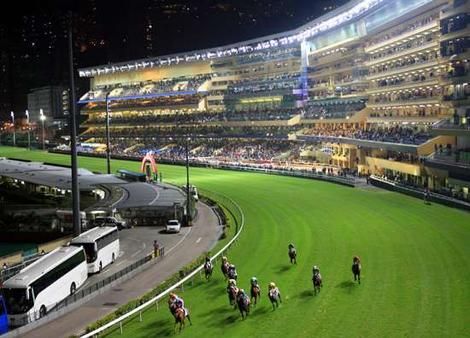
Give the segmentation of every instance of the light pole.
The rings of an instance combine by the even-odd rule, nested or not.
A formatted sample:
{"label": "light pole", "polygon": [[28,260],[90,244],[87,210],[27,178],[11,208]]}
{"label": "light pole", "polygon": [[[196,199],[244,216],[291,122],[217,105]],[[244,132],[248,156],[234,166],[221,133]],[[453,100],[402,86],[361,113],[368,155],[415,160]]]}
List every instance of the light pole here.
{"label": "light pole", "polygon": [[28,135],[28,150],[31,150],[30,131],[30,122],[29,117],[30,119],[29,112],[30,111],[26,110],[25,113],[27,121]]}
{"label": "light pole", "polygon": [[76,236],[80,235],[81,231],[80,200],[80,196],[78,172],[78,163],[76,143],[77,141],[77,132],[76,109],[76,103],[75,80],[74,75],[73,52],[73,13],[69,11],[68,34],[69,67],[70,85],[70,98],[71,112],[70,116],[71,146],[71,165],[72,187],[72,197],[73,217],[74,235]]}
{"label": "light pole", "polygon": [[43,109],[40,109],[40,119],[42,123],[42,147],[44,151],[45,149],[45,123],[46,117],[43,113]]}
{"label": "light pole", "polygon": [[11,111],[11,115],[13,127],[13,146],[16,146],[16,137],[15,120],[15,116],[13,111]]}
{"label": "light pole", "polygon": [[186,184],[187,202],[187,225],[190,226],[192,225],[191,207],[190,200],[191,195],[190,191],[189,178],[189,151],[188,149],[189,137],[186,136],[185,144],[186,160],[186,176],[187,180]]}
{"label": "light pole", "polygon": [[108,91],[105,98],[106,110],[106,150],[107,170],[107,174],[111,174],[110,154],[110,139],[109,120],[109,96],[110,92]]}

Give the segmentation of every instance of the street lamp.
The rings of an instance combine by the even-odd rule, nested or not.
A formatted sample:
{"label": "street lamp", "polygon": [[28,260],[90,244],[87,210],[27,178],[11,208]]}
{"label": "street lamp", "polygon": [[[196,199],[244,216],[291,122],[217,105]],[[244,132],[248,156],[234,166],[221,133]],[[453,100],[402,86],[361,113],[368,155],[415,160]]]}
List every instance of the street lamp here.
{"label": "street lamp", "polygon": [[30,133],[30,122],[29,118],[30,118],[29,112],[27,109],[25,112],[27,122],[28,134],[28,150],[32,149],[31,148]]}
{"label": "street lamp", "polygon": [[43,146],[42,147],[44,151],[45,149],[45,123],[46,117],[43,113],[43,109],[40,109],[40,119],[42,123],[42,142]]}
{"label": "street lamp", "polygon": [[11,115],[13,127],[13,146],[16,146],[16,137],[15,120],[15,116],[13,111],[11,111]]}

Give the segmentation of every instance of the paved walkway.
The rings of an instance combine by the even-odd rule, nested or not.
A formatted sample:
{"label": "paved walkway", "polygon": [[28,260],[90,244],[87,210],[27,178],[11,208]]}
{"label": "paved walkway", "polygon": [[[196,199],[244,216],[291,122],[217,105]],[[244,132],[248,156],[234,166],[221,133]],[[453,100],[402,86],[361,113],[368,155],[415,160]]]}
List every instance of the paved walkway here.
{"label": "paved walkway", "polygon": [[115,310],[121,305],[144,294],[173,274],[179,271],[182,267],[213,247],[216,243],[220,233],[217,217],[209,207],[202,203],[198,203],[198,216],[188,235],[178,244],[172,248],[166,248],[166,255],[164,259],[113,289],[109,290],[86,303],[77,309],[53,321],[26,333],[21,337],[30,337],[41,338],[48,337],[52,338],[67,337],[83,333],[86,326],[92,323]]}

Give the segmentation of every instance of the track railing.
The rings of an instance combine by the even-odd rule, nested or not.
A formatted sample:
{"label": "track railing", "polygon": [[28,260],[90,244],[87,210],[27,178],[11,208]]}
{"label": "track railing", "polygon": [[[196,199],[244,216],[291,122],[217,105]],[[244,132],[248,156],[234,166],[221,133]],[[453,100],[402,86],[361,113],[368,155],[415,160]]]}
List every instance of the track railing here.
{"label": "track railing", "polygon": [[[172,285],[158,295],[136,308],[108,323],[93,331],[81,336],[81,338],[97,337],[100,334],[111,328],[119,326],[122,335],[123,329],[123,322],[132,317],[139,315],[141,322],[142,320],[142,312],[153,305],[159,306],[157,303],[178,287],[182,287],[186,283],[193,280],[203,269],[204,265],[201,265],[176,283]],[[245,219],[244,213],[238,204],[229,197],[216,193],[199,189],[202,195],[214,200],[222,205],[232,216],[237,227],[237,232],[231,240],[211,258],[211,263],[222,257],[225,252],[237,241],[244,227]]]}

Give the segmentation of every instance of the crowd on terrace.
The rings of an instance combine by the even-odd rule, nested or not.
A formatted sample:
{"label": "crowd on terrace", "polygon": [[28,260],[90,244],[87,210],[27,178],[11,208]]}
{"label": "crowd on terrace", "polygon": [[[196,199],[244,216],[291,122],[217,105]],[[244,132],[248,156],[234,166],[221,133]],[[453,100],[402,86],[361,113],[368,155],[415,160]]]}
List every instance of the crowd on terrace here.
{"label": "crowd on terrace", "polygon": [[[287,120],[300,113],[296,108],[279,108],[269,109],[265,108],[263,109],[236,111],[225,110],[221,112],[200,112],[196,111],[192,112],[174,113],[153,113],[152,111],[144,112],[133,111],[128,113],[112,113],[110,119],[110,123],[119,125],[123,124],[144,125],[151,123],[157,123],[180,124],[192,123],[201,124],[209,122],[243,121]],[[101,124],[105,122],[105,114],[94,114],[88,119],[87,123],[92,124]]]}
{"label": "crowd on terrace", "polygon": [[339,128],[335,129],[310,129],[304,133],[307,135],[323,138],[349,138],[374,141],[379,142],[386,142],[404,144],[418,145],[423,143],[430,139],[431,135],[427,132],[417,127],[394,126],[390,127],[380,126],[375,126],[368,129],[356,129],[352,128],[348,129]]}
{"label": "crowd on terrace", "polygon": [[[288,134],[300,128],[299,127],[277,126],[236,126],[238,127],[201,125],[197,127],[184,125],[185,126],[142,126],[115,128],[110,129],[113,137],[126,138],[137,138],[148,139],[154,137],[181,137],[189,135],[196,137],[248,137],[271,138],[287,138]],[[82,139],[100,137],[104,137],[105,133],[105,128],[89,128],[81,135]]]}

